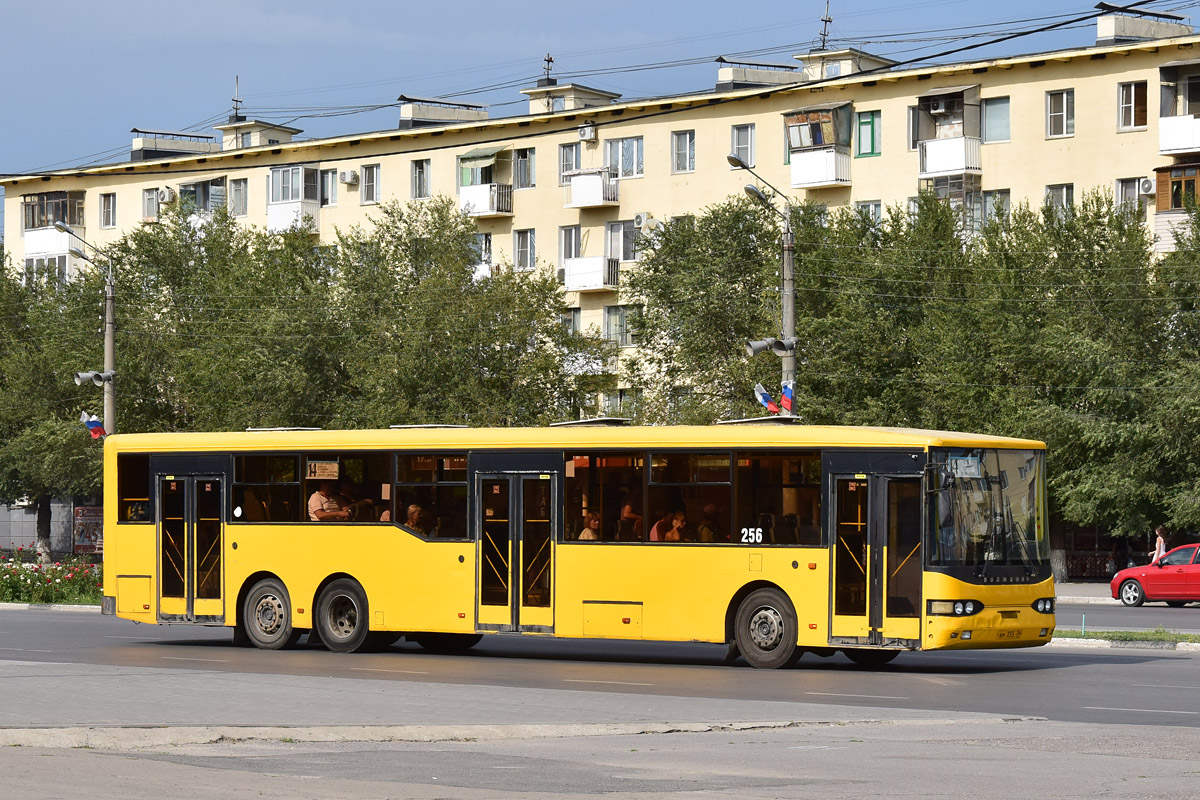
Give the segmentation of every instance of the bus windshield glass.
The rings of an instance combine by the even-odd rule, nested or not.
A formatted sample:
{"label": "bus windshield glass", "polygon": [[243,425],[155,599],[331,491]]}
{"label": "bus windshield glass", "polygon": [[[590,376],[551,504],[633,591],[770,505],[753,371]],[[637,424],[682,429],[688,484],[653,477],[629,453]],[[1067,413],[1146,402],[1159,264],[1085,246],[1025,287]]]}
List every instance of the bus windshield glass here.
{"label": "bus windshield glass", "polygon": [[1028,450],[979,448],[937,450],[933,452],[932,507],[929,549],[931,566],[968,567],[984,570],[991,566],[1033,567],[1049,563],[1049,548],[1043,516],[1044,488],[1044,450]]}

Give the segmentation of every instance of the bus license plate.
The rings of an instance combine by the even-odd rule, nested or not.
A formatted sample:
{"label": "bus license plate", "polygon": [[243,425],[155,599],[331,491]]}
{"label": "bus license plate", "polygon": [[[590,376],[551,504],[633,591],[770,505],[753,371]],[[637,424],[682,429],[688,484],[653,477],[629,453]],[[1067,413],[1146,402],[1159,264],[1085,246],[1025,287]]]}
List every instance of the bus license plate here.
{"label": "bus license plate", "polygon": [[1016,639],[1021,638],[1022,632],[1021,630],[1002,630],[997,632],[997,639]]}

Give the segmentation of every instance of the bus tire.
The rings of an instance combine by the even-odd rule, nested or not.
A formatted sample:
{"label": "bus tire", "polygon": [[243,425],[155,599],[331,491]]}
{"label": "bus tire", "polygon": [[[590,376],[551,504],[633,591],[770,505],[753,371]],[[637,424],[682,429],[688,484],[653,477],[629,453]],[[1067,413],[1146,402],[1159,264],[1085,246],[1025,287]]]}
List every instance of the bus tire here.
{"label": "bus tire", "polygon": [[757,589],[747,596],[740,605],[735,620],[735,640],[742,655],[751,666],[760,669],[776,669],[795,662],[798,651],[797,643],[798,631],[797,616],[790,601],[781,591],[771,588]]}
{"label": "bus tire", "polygon": [[247,640],[260,649],[276,650],[291,647],[300,638],[301,632],[293,626],[290,598],[282,582],[275,578],[266,578],[256,583],[246,595],[240,622],[240,626]]}
{"label": "bus tire", "polygon": [[898,656],[899,650],[848,649],[843,651],[847,658],[857,665],[870,668],[876,668],[888,664]]}
{"label": "bus tire", "polygon": [[343,578],[332,581],[321,592],[318,598],[314,623],[323,644],[332,652],[349,653],[363,649],[369,639],[369,609],[365,592],[357,582],[351,579]]}
{"label": "bus tire", "polygon": [[1119,592],[1119,596],[1123,605],[1130,607],[1136,607],[1141,606],[1145,600],[1144,590],[1136,580],[1131,579],[1123,582],[1120,587]]}
{"label": "bus tire", "polygon": [[448,654],[465,652],[480,642],[483,638],[483,634],[422,633],[407,637],[416,643],[424,649],[431,652]]}

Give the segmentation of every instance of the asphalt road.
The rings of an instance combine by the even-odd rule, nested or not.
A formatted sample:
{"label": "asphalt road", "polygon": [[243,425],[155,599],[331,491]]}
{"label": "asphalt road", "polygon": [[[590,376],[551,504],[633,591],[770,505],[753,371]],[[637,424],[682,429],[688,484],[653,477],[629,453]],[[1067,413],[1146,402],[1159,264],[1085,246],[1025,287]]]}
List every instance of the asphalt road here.
{"label": "asphalt road", "polygon": [[1200,634],[1200,605],[1193,604],[1180,608],[1172,608],[1160,603],[1152,603],[1132,608],[1116,604],[1073,604],[1060,602],[1056,609],[1056,623],[1059,629],[1078,630],[1086,624],[1086,628],[1091,631],[1116,630],[1151,631],[1161,627],[1166,630],[1179,633]]}
{"label": "asphalt road", "polygon": [[209,797],[240,798],[696,798],[965,798],[1193,797],[1200,766],[1200,653],[1143,649],[1099,650],[1051,646],[1029,650],[906,654],[878,671],[860,669],[841,656],[803,659],[795,669],[765,672],[723,663],[724,648],[698,645],[493,638],[462,656],[439,656],[402,643],[381,654],[336,655],[313,647],[271,653],[233,646],[228,629],[143,626],[90,613],[0,609],[0,768],[4,799]]}

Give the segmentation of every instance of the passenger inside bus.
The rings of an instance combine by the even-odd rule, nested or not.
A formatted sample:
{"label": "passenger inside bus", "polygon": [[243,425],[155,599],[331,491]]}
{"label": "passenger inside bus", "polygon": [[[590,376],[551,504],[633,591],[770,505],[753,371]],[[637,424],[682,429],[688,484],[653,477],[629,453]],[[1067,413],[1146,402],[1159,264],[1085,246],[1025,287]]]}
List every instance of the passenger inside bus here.
{"label": "passenger inside bus", "polygon": [[428,513],[420,504],[410,504],[407,509],[407,515],[405,525],[419,534],[428,536],[437,535],[431,529],[431,524]]}
{"label": "passenger inside bus", "polygon": [[593,511],[589,511],[584,516],[583,526],[577,538],[580,540],[597,541],[601,539],[601,522],[599,514]]}
{"label": "passenger inside bus", "polygon": [[681,509],[670,512],[656,523],[650,531],[650,541],[674,542],[690,541],[690,537],[686,531],[687,520],[685,511]]}
{"label": "passenger inside bus", "polygon": [[349,512],[343,509],[337,492],[335,482],[331,480],[322,480],[317,484],[317,489],[310,497],[308,503],[308,513],[310,521],[347,521],[350,517]]}

